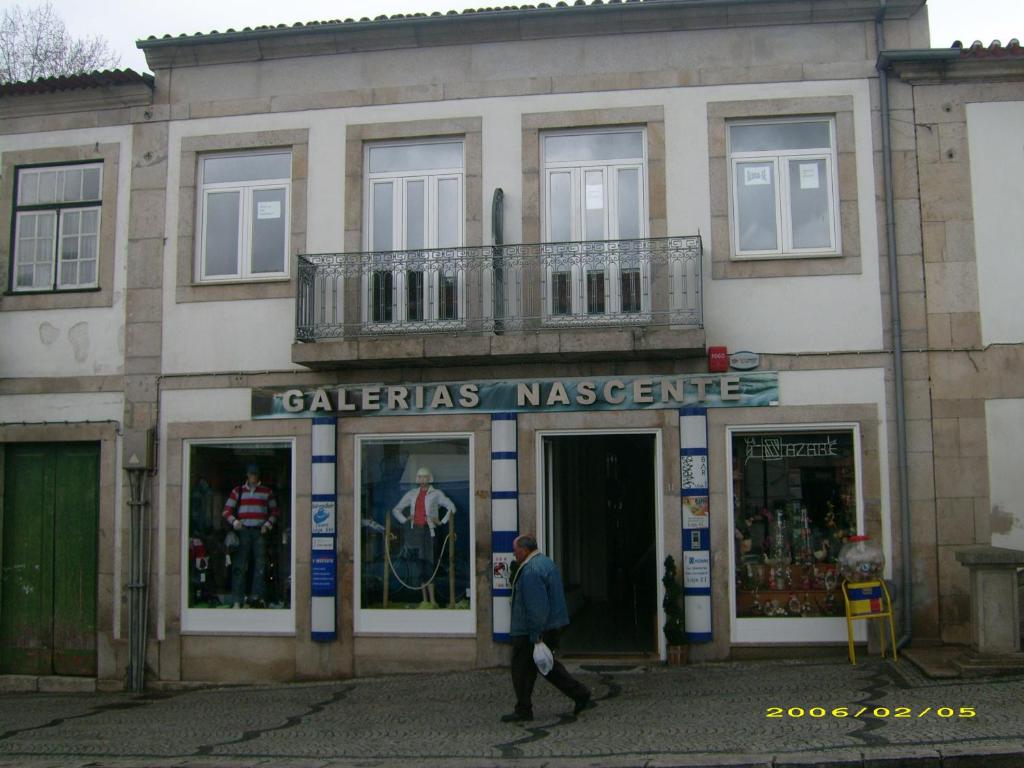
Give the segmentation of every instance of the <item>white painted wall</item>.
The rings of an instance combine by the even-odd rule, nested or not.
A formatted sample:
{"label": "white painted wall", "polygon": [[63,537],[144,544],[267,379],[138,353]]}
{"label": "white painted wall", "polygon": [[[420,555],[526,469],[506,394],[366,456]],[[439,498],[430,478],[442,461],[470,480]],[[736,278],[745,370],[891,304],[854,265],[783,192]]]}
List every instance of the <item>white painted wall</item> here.
{"label": "white painted wall", "polygon": [[124,345],[126,266],[132,138],[131,126],[20,134],[0,136],[0,152],[15,151],[105,143],[119,143],[118,184],[112,306],[108,308],[32,311],[0,311],[0,376],[16,378],[83,376],[122,373],[124,368]]}
{"label": "white painted wall", "polygon": [[1024,217],[1021,206],[1024,192],[1024,101],[968,104],[966,108],[970,162],[982,338],[984,344],[1024,342],[1024,312],[1021,301],[1021,286],[1024,282]]}
{"label": "white painted wall", "polygon": [[124,413],[124,400],[122,392],[104,392],[100,393],[78,393],[35,395],[12,395],[0,396],[0,422],[9,424],[24,423],[96,422],[109,421],[121,423]]}
{"label": "white painted wall", "polygon": [[175,304],[177,195],[181,141],[185,136],[294,128],[309,128],[308,249],[312,252],[343,252],[344,143],[347,125],[460,117],[483,118],[483,194],[484,243],[491,242],[490,209],[494,188],[501,187],[505,194],[505,242],[521,242],[522,196],[521,126],[523,114],[552,111],[661,106],[665,108],[668,234],[702,234],[709,253],[711,224],[708,177],[707,104],[712,101],[821,96],[851,96],[855,106],[862,273],[857,275],[712,281],[706,255],[704,287],[705,325],[709,342],[767,353],[872,350],[882,347],[877,230],[868,87],[865,81],[820,81],[778,84],[665,89],[464,100],[183,121],[171,124],[165,264],[164,372],[170,373],[293,370],[290,345],[294,331],[294,302],[272,300]]}
{"label": "white painted wall", "polygon": [[[986,423],[989,476],[989,496],[991,505],[993,530],[990,541],[993,546],[1024,550],[1024,475],[1021,471],[1020,457],[1024,454],[1024,399],[1003,399],[986,401]],[[1005,523],[1010,523],[1005,531],[1001,530]]]}

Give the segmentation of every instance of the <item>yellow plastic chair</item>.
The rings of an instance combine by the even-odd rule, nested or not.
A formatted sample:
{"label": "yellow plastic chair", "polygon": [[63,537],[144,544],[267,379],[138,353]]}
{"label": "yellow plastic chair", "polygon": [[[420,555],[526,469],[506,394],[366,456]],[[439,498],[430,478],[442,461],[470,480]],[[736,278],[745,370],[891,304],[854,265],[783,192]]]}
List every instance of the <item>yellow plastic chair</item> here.
{"label": "yellow plastic chair", "polygon": [[[848,634],[848,651],[851,664],[856,665],[853,634],[853,622],[857,620],[874,619],[888,619],[893,660],[898,662],[898,658],[893,621],[891,599],[884,582],[880,580],[861,582],[843,582],[842,587],[844,596]],[[885,657],[884,625],[880,623],[878,629],[882,657]]]}

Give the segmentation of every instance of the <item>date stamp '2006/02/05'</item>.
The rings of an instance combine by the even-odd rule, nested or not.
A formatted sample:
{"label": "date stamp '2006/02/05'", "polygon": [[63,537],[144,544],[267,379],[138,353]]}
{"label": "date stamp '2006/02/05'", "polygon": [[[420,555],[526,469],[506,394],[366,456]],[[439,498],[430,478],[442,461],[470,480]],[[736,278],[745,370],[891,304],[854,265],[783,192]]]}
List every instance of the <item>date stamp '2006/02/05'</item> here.
{"label": "date stamp '2006/02/05'", "polygon": [[949,707],[899,706],[890,707],[865,705],[826,707],[817,706],[807,707],[766,707],[765,718],[810,718],[814,719],[831,718],[866,718],[889,719],[908,719],[934,717],[945,719],[966,719],[976,717],[976,708],[972,706]]}

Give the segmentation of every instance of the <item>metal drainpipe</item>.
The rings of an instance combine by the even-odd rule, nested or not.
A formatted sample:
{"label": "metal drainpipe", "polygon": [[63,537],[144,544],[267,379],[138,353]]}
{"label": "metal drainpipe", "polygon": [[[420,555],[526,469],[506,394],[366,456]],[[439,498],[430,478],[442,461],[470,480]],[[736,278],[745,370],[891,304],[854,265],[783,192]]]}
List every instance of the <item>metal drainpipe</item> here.
{"label": "metal drainpipe", "polygon": [[[907,433],[905,408],[902,331],[896,238],[892,164],[890,117],[887,68],[880,58],[877,68],[879,75],[885,206],[890,298],[891,326],[893,349],[897,442],[898,479],[901,531],[901,579],[899,595],[902,606],[901,619],[901,634],[896,645],[901,648],[912,639],[912,587],[910,507],[909,503]],[[875,20],[876,49],[880,53],[885,50],[884,19],[888,0],[879,0],[879,10]]]}
{"label": "metal drainpipe", "polygon": [[129,687],[134,692],[144,691],[148,617],[148,586],[147,579],[149,555],[148,549],[149,533],[146,527],[147,520],[146,509],[149,503],[146,497],[146,488],[148,484],[148,471],[143,469],[128,469],[129,480],[131,517],[129,582],[127,586],[129,593]]}

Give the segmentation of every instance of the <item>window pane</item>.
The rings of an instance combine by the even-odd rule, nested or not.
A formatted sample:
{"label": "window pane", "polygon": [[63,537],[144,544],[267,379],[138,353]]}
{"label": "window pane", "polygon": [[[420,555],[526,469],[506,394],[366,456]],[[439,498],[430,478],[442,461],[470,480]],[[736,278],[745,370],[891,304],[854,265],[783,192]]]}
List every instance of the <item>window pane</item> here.
{"label": "window pane", "polygon": [[553,272],[551,278],[552,303],[551,312],[552,315],[568,315],[572,313],[571,292],[571,272],[565,271]]}
{"label": "window pane", "polygon": [[640,159],[643,155],[643,135],[641,131],[607,132],[583,134],[555,134],[545,136],[545,162],[577,161],[584,162],[600,160]]}
{"label": "window pane", "polygon": [[588,270],[586,274],[586,288],[587,314],[603,314],[605,310],[605,274],[603,270]]}
{"label": "window pane", "polygon": [[380,183],[372,185],[373,201],[373,207],[372,211],[373,219],[371,247],[371,251],[389,251],[393,249],[393,184],[389,183]]}
{"label": "window pane", "polygon": [[790,160],[789,165],[789,183],[793,248],[817,248],[828,249],[832,247],[827,167],[824,159],[814,160]]}
{"label": "window pane", "polygon": [[370,283],[370,291],[371,321],[378,323],[389,323],[393,321],[393,299],[394,273],[390,271],[376,270],[371,274]]}
{"label": "window pane", "polygon": [[96,261],[79,261],[79,284],[83,286],[92,285],[96,283]]}
{"label": "window pane", "polygon": [[425,316],[424,308],[425,272],[416,270],[407,270],[405,274],[406,288],[406,321],[422,321]]}
{"label": "window pane", "polygon": [[[291,488],[291,446],[279,443],[255,442],[219,445],[203,444],[191,445],[188,450],[188,547],[185,564],[188,577],[188,608],[286,609],[291,606],[292,531]],[[242,523],[238,531],[227,520],[228,516]],[[267,532],[260,530],[267,521],[269,525]]]}
{"label": "window pane", "polygon": [[426,241],[424,228],[425,216],[425,182],[420,180],[406,182],[406,249],[421,249],[426,247]]}
{"label": "window pane", "polygon": [[548,203],[550,238],[553,242],[568,241],[572,239],[571,202],[571,174],[567,173],[554,173],[549,176],[549,198]]}
{"label": "window pane", "polygon": [[56,188],[57,190],[57,173],[54,171],[41,171],[39,174],[39,190],[37,203],[49,203],[57,201]]}
{"label": "window pane", "polygon": [[760,163],[753,162],[736,164],[736,176],[734,180],[737,209],[736,216],[740,251],[769,251],[778,249],[776,216],[774,167],[772,163]]}
{"label": "window pane", "polygon": [[82,234],[97,234],[99,227],[99,211],[95,210],[82,211],[81,230]]}
{"label": "window pane", "polygon": [[605,212],[606,202],[604,182],[604,174],[599,171],[587,171],[584,175],[584,204],[585,208],[584,223],[584,240],[605,240]]}
{"label": "window pane", "polygon": [[736,594],[735,615],[742,618],[843,616],[845,607],[835,560],[845,539],[857,532],[856,485],[853,435],[848,430],[810,433],[742,434],[732,436]]}
{"label": "window pane", "polygon": [[776,150],[819,149],[831,147],[830,124],[827,120],[819,122],[785,122],[750,125],[738,124],[730,126],[730,148],[732,152]]}
{"label": "window pane", "polygon": [[437,246],[441,248],[458,247],[460,243],[460,220],[462,216],[459,191],[460,183],[458,179],[439,179],[438,184],[438,239]]}
{"label": "window pane", "polygon": [[65,211],[62,216],[61,222],[62,236],[76,235],[80,232],[81,212],[75,211]]}
{"label": "window pane", "polygon": [[462,142],[444,142],[440,143],[412,144],[395,146],[374,146],[369,149],[369,173],[405,171],[421,171],[447,169],[462,169],[463,163]]}
{"label": "window pane", "polygon": [[26,289],[44,289],[52,287],[52,264],[54,256],[54,244],[56,228],[56,214],[52,212],[18,214],[17,220],[17,239],[15,248],[16,280],[16,287]]}
{"label": "window pane", "polygon": [[443,273],[439,275],[439,307],[438,316],[440,320],[454,320],[458,319],[458,297],[457,292],[458,280],[456,274],[445,274]]}
{"label": "window pane", "polygon": [[73,286],[78,284],[78,261],[61,261],[59,283],[62,286]]}
{"label": "window pane", "polygon": [[252,194],[252,273],[280,273],[285,271],[287,205],[286,191],[281,189],[254,190]]}
{"label": "window pane", "polygon": [[617,179],[618,231],[616,235],[617,239],[634,239],[640,237],[640,202],[639,173],[637,169],[619,169]]}
{"label": "window pane", "polygon": [[621,269],[620,273],[621,279],[621,311],[624,313],[637,313],[641,311],[641,273],[639,268],[633,267]]}
{"label": "window pane", "polygon": [[69,169],[63,173],[64,179],[64,185],[61,197],[64,202],[70,202],[82,200],[82,181],[83,173],[81,169]]}
{"label": "window pane", "polygon": [[19,176],[20,183],[19,188],[18,204],[25,205],[30,205],[38,203],[39,185],[39,174],[35,172],[22,172]]}
{"label": "window pane", "polygon": [[286,152],[284,153],[244,155],[240,156],[215,156],[205,158],[203,162],[203,183],[237,182],[284,179],[289,179],[291,175],[291,154]]}
{"label": "window pane", "polygon": [[[413,609],[433,606],[448,610],[469,611],[473,565],[469,559],[473,530],[470,512],[472,491],[469,446],[467,438],[429,438],[425,439],[374,439],[361,442],[359,496],[361,592],[358,598],[360,609]],[[416,622],[418,611],[413,610],[403,622]]]}
{"label": "window pane", "polygon": [[101,173],[99,168],[89,168],[84,171],[82,200],[100,200],[100,185]]}
{"label": "window pane", "polygon": [[238,275],[240,192],[233,191],[210,193],[206,195],[206,209],[204,213],[205,229],[205,269],[204,276]]}

